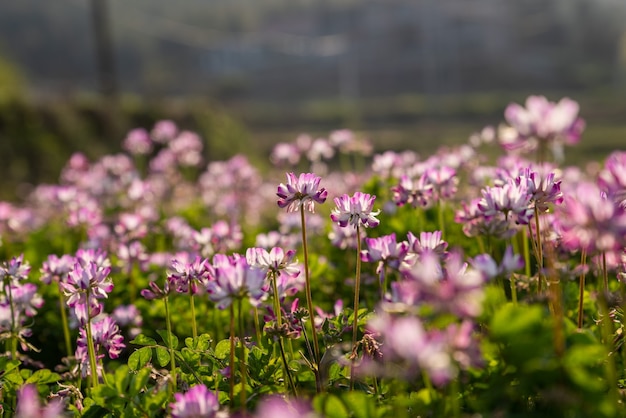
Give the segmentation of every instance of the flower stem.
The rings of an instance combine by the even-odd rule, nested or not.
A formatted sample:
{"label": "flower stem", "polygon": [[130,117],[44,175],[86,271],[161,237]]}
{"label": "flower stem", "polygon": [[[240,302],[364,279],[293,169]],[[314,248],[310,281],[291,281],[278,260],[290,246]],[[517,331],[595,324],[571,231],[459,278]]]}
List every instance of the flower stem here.
{"label": "flower stem", "polygon": [[444,203],[441,199],[438,204],[438,218],[439,228],[441,232],[441,239],[444,239],[445,234],[445,230],[444,213],[445,207]]}
{"label": "flower stem", "polygon": [[619,398],[617,384],[617,375],[613,353],[614,352],[613,337],[613,326],[606,300],[607,292],[601,292],[598,298],[599,306],[599,312],[601,316],[601,327],[603,341],[606,347],[608,354],[604,363],[605,367],[605,374],[609,388],[608,394],[612,402],[614,408],[618,407]]}
{"label": "flower stem", "polygon": [[168,338],[168,343],[170,354],[171,377],[172,381],[172,391],[176,393],[177,383],[175,357],[172,334],[171,320],[169,306],[168,298],[167,295],[164,299],[167,332]]}
{"label": "flower stem", "polygon": [[530,255],[529,242],[529,238],[527,234],[522,230],[521,232],[522,238],[523,251],[525,264],[525,274],[528,279],[530,279],[531,274]]}
{"label": "flower stem", "polygon": [[239,362],[240,366],[241,382],[240,396],[240,400],[242,412],[242,416],[246,416],[246,398],[247,400],[246,391],[247,378],[246,363],[246,358],[244,338],[244,324],[242,310],[243,300],[239,298],[238,305],[239,332],[240,354]]}
{"label": "flower stem", "polygon": [[192,334],[194,341],[197,337],[197,329],[196,318],[195,309],[194,296],[191,284],[189,286],[190,306],[191,314]]}
{"label": "flower stem", "polygon": [[[280,303],[280,299],[278,291],[277,280],[277,274],[274,270],[271,274],[271,280],[273,288],[273,301],[277,324],[277,325],[280,330],[282,323],[282,315]],[[282,341],[282,336],[278,336],[278,342],[280,350],[285,373],[294,396],[297,396],[296,388],[292,378],[288,363],[285,355],[284,348]]]}
{"label": "flower stem", "polygon": [[279,337],[278,340],[279,347],[283,363],[288,380],[291,389],[294,396],[297,397],[298,395],[297,390],[290,372],[283,345],[282,341],[282,337]]}
{"label": "flower stem", "polygon": [[309,271],[308,252],[306,233],[306,227],[304,209],[304,205],[300,205],[301,220],[304,261],[305,279],[305,287],[307,302],[307,308],[309,312],[311,331],[314,349],[314,356],[313,360],[316,368],[314,371],[316,378],[316,383],[317,391],[321,393],[321,383],[319,373],[320,353],[316,330],[315,326],[314,313],[311,292],[310,275]]}
{"label": "flower stem", "polygon": [[360,288],[361,260],[360,255],[361,250],[360,231],[359,224],[356,225],[357,245],[357,251],[356,272],[354,302],[354,311],[352,347],[352,356],[350,378],[350,390],[354,390],[354,369],[357,353],[358,321],[359,298]]}
{"label": "flower stem", "polygon": [[263,346],[261,329],[259,319],[259,312],[257,307],[253,307],[254,316],[254,320],[255,332],[258,346],[262,349],[264,348]]}
{"label": "flower stem", "polygon": [[537,207],[535,204],[534,210],[534,214],[536,230],[536,242],[537,260],[539,268],[538,277],[538,291],[541,292],[542,288],[542,280],[544,263],[543,256],[543,251],[541,239],[540,223],[539,216],[539,212]]}
{"label": "flower stem", "polygon": [[67,357],[72,357],[72,347],[71,343],[70,334],[65,304],[66,304],[65,299],[63,293],[59,287],[59,306],[61,319],[63,327],[63,331]]}
{"label": "flower stem", "polygon": [[578,324],[578,329],[582,329],[583,323],[583,312],[584,296],[585,276],[586,256],[586,252],[583,248],[581,255],[581,273],[579,279],[579,292],[578,315],[578,319],[577,326]]}
{"label": "flower stem", "polygon": [[231,409],[234,405],[234,379],[235,373],[234,368],[235,346],[235,322],[234,307],[231,302],[230,309],[230,347],[229,368],[230,372],[229,381],[230,384],[229,389],[229,395]]}
{"label": "flower stem", "polygon": [[[92,334],[91,323],[91,315],[88,311],[88,319],[85,326],[86,330],[86,335],[88,347],[88,352],[90,365],[91,379],[92,389],[98,386],[97,366],[96,359],[94,343]],[[87,307],[88,310],[91,308]]]}
{"label": "flower stem", "polygon": [[17,332],[15,322],[15,312],[14,301],[12,296],[11,277],[7,276],[5,279],[5,294],[8,296],[10,309],[11,319],[10,345],[11,359],[16,361],[17,355]]}
{"label": "flower stem", "polygon": [[602,270],[603,278],[604,292],[608,292],[609,288],[608,287],[608,274],[607,267],[606,252],[602,252]]}

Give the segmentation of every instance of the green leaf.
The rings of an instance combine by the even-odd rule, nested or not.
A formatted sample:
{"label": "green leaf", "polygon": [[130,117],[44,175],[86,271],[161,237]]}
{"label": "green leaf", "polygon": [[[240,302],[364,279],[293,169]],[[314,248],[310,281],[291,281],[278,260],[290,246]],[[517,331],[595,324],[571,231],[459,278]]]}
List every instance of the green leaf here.
{"label": "green leaf", "polygon": [[201,334],[195,339],[188,337],[185,340],[185,345],[190,349],[201,351],[207,351],[210,346],[211,339],[209,334]]}
{"label": "green leaf", "polygon": [[128,389],[128,394],[132,397],[138,395],[141,391],[146,385],[149,379],[151,371],[147,368],[140,369],[136,374],[132,376]]}
{"label": "green leaf", "polygon": [[158,364],[162,367],[166,366],[170,361],[170,353],[168,349],[161,347],[156,347],[156,355]]}
{"label": "green leaf", "polygon": [[603,375],[604,371],[602,366],[606,359],[607,355],[606,348],[596,343],[595,345],[575,346],[568,348],[563,361],[564,367],[572,381],[585,391],[591,392],[604,393],[607,389],[607,385]]}
{"label": "green leaf", "polygon": [[143,346],[152,345],[156,345],[156,341],[152,338],[146,336],[142,334],[141,334],[131,341],[130,342],[131,344]]}
{"label": "green leaf", "polygon": [[167,331],[165,330],[157,330],[157,332],[161,337],[166,346],[166,347],[171,348],[169,347],[176,349],[178,348],[178,337],[173,334],[171,335],[172,343],[170,347],[170,345]]}
{"label": "green leaf", "polygon": [[224,359],[229,355],[230,351],[230,342],[227,338],[226,340],[219,341],[215,349],[215,357],[219,359]]}
{"label": "green leaf", "polygon": [[316,397],[313,402],[314,408],[319,412],[321,412],[324,417],[329,418],[350,418],[350,412],[347,408],[345,404],[336,395],[330,394],[324,394]]}
{"label": "green leaf", "polygon": [[101,418],[105,417],[109,414],[108,410],[98,405],[93,404],[85,410],[83,416],[82,414],[82,418]]}
{"label": "green leaf", "polygon": [[33,373],[30,377],[26,379],[26,384],[47,384],[55,382],[61,379],[61,375],[54,373],[48,369],[41,369],[43,370],[38,370]]}
{"label": "green leaf", "polygon": [[129,376],[129,367],[124,365],[117,368],[114,373],[114,384],[119,393],[125,393],[128,383]]}
{"label": "green leaf", "polygon": [[346,407],[351,413],[351,417],[358,418],[372,418],[376,417],[376,409],[373,399],[362,392],[350,392],[342,395],[342,399]]}
{"label": "green leaf", "polygon": [[151,361],[152,357],[152,349],[149,347],[142,347],[130,355],[128,361],[128,366],[131,370],[136,371],[144,367],[147,363]]}

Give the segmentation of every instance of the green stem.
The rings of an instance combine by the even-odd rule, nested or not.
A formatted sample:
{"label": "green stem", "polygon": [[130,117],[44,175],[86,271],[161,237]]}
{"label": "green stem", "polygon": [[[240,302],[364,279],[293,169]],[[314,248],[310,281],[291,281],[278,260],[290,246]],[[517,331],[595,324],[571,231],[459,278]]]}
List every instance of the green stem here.
{"label": "green stem", "polygon": [[175,356],[173,344],[172,332],[171,319],[169,307],[168,297],[167,296],[162,300],[164,300],[166,320],[167,333],[168,337],[168,343],[170,354],[170,364],[172,384],[172,391],[175,393],[177,389],[177,380],[176,369]]}
{"label": "green stem", "polygon": [[320,352],[315,325],[314,316],[314,312],[311,293],[310,276],[309,270],[308,253],[305,218],[304,209],[304,205],[300,205],[301,220],[302,228],[302,235],[304,259],[305,281],[305,287],[307,302],[307,310],[308,308],[311,327],[311,332],[314,349],[314,356],[313,360],[316,368],[314,371],[316,378],[316,383],[317,391],[321,392],[322,387],[319,374]]}
{"label": "green stem", "polygon": [[512,303],[515,305],[517,305],[517,296],[516,285],[515,280],[513,272],[510,276],[510,284]]}
{"label": "green stem", "polygon": [[360,255],[361,250],[360,229],[358,223],[356,227],[357,243],[357,250],[356,273],[355,283],[354,304],[354,312],[352,344],[352,356],[350,378],[350,390],[354,390],[354,368],[357,354],[358,320],[359,297],[360,289],[361,260]]}
{"label": "green stem", "polygon": [[[96,388],[98,385],[97,367],[95,351],[94,343],[92,335],[91,322],[91,316],[88,311],[88,319],[86,325],[86,335],[88,346],[88,351],[90,366],[91,376],[91,380],[92,388]],[[86,308],[89,310],[89,307]]]}
{"label": "green stem", "polygon": [[617,375],[613,353],[614,349],[612,336],[613,334],[613,327],[612,320],[610,317],[606,299],[606,293],[601,293],[598,299],[599,303],[599,310],[602,317],[602,338],[607,350],[608,355],[606,356],[605,367],[605,373],[608,385],[609,385],[609,396],[612,402],[614,408],[619,408],[618,401]]}
{"label": "green stem", "polygon": [[445,207],[444,203],[441,199],[438,204],[438,218],[439,228],[441,232],[441,236],[442,240],[445,239],[445,230],[444,213]]}
{"label": "green stem", "polygon": [[522,230],[521,232],[522,238],[523,251],[525,264],[525,274],[528,279],[530,279],[531,274],[530,255],[529,242],[529,238],[527,234]]}
{"label": "green stem", "polygon": [[288,380],[291,389],[294,396],[297,397],[298,395],[297,390],[290,372],[283,345],[282,341],[282,337],[279,337],[278,340],[279,347],[283,363]]}
{"label": "green stem", "polygon": [[586,252],[583,248],[581,255],[581,273],[579,279],[579,293],[578,314],[578,318],[577,326],[578,324],[578,329],[582,329],[583,323],[583,312],[584,298],[585,276],[586,256]]}
{"label": "green stem", "polygon": [[72,357],[72,349],[70,333],[65,305],[66,305],[65,300],[63,293],[59,286],[59,304],[60,314],[62,322],[63,327],[63,331],[67,357]]}
{"label": "green stem", "polygon": [[604,292],[608,292],[609,288],[608,287],[608,272],[607,267],[606,252],[602,252],[602,270],[603,278]]}
{"label": "green stem", "polygon": [[259,320],[259,316],[258,309],[259,308],[255,307],[253,308],[254,314],[254,318],[255,332],[258,346],[262,349],[263,349],[262,335]]}
{"label": "green stem", "polygon": [[459,399],[459,397],[461,394],[459,386],[459,376],[453,379],[450,385],[450,390],[452,413],[453,418],[459,418],[461,415],[461,409]]}
{"label": "green stem", "polygon": [[240,355],[239,363],[240,363],[241,384],[240,395],[240,400],[242,411],[242,415],[246,417],[246,400],[247,398],[246,393],[247,377],[246,362],[246,358],[244,338],[244,324],[242,310],[243,300],[239,299],[238,307],[239,331]]}
{"label": "green stem", "polygon": [[190,307],[191,313],[192,334],[194,341],[197,337],[197,329],[196,318],[195,307],[194,296],[191,284],[190,282],[189,284]]}
{"label": "green stem", "polygon": [[5,292],[8,296],[10,309],[11,319],[10,344],[11,360],[17,360],[17,333],[15,323],[15,319],[14,302],[12,296],[11,279],[10,275],[5,278]]}
{"label": "green stem", "polygon": [[537,255],[537,259],[539,267],[538,282],[538,288],[541,293],[542,287],[542,280],[544,263],[543,256],[543,252],[540,227],[539,212],[537,207],[535,204],[534,210],[534,214],[536,230]]}
{"label": "green stem", "polygon": [[[275,314],[278,328],[280,329],[282,324],[282,314],[280,304],[280,299],[278,291],[277,281],[278,273],[272,270],[271,275],[271,281],[273,288],[273,301]],[[280,350],[285,373],[292,390],[294,396],[297,396],[296,388],[290,371],[288,362],[285,355],[284,348],[282,341],[282,336],[278,336],[278,342]],[[293,358],[293,351],[292,356]]]}
{"label": "green stem", "polygon": [[229,383],[230,383],[229,390],[229,395],[231,409],[234,405],[234,384],[235,372],[234,368],[235,346],[235,322],[234,307],[232,303],[231,303],[229,308],[230,312],[230,347],[229,368],[230,372]]}

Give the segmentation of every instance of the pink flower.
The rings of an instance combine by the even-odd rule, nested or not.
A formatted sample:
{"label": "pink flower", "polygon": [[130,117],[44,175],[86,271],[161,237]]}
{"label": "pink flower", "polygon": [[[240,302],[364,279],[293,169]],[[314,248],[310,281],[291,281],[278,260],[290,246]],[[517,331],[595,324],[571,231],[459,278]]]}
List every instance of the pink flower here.
{"label": "pink flower", "polygon": [[127,135],[123,143],[123,148],[130,153],[134,155],[146,155],[151,153],[153,149],[153,144],[148,133],[145,129],[141,128],[137,128],[130,131]]}
{"label": "pink flower", "polygon": [[207,289],[210,299],[214,302],[216,302],[219,309],[224,309],[231,305],[233,300],[248,297],[251,303],[257,307],[266,296],[265,275],[265,270],[252,267],[248,264],[245,258],[239,255],[229,256],[220,254],[216,254],[213,259],[213,269],[214,275],[207,285]]}
{"label": "pink flower", "polygon": [[360,225],[367,227],[376,227],[380,222],[376,217],[381,210],[373,211],[373,206],[376,196],[372,196],[361,192],[357,192],[351,197],[346,194],[334,199],[336,206],[332,211],[330,216],[333,222],[338,223],[340,227],[345,227],[349,225],[356,227]]}
{"label": "pink flower", "polygon": [[564,197],[564,204],[559,207],[559,217],[562,230],[562,246],[569,250],[584,250],[589,254],[620,249],[624,247],[626,234],[626,210],[617,203],[605,197],[596,184],[584,182],[577,185],[575,189]]}
{"label": "pink flower", "polygon": [[98,299],[107,298],[113,287],[113,283],[109,277],[110,267],[101,267],[94,261],[90,261],[86,263],[82,261],[85,265],[81,264],[81,261],[77,261],[73,269],[69,274],[66,282],[59,283],[67,299],[68,306],[74,308],[77,317],[82,324],[86,323],[88,318],[98,314],[101,308]]}
{"label": "pink flower", "polygon": [[64,281],[74,265],[74,259],[71,255],[63,254],[60,258],[53,254],[48,256],[47,260],[43,262],[41,270],[42,275],[41,280],[44,284],[49,284],[53,281],[58,282]]}
{"label": "pink flower", "polygon": [[446,250],[448,246],[447,242],[442,240],[442,231],[434,231],[432,232],[421,232],[419,239],[409,231],[407,236],[410,250],[417,254],[421,254],[427,251],[433,252],[442,256],[446,254]]}
{"label": "pink flower", "polygon": [[175,402],[170,404],[172,418],[214,418],[219,410],[219,402],[215,395],[204,385],[200,384],[192,387],[185,393],[178,393],[174,394]]}
{"label": "pink flower", "polygon": [[59,400],[53,400],[45,406],[41,405],[38,393],[35,385],[29,384],[22,387],[18,392],[17,401],[17,405],[15,413],[15,418],[60,418],[64,416],[63,411],[64,407],[62,402]]}
{"label": "pink flower", "polygon": [[314,207],[315,201],[320,204],[325,202],[328,194],[325,188],[318,189],[321,178],[312,173],[303,173],[296,177],[294,173],[287,173],[287,184],[282,183],[278,186],[277,195],[279,199],[277,203],[280,208],[288,207],[288,212],[295,212],[302,206],[310,212],[314,212]]}
{"label": "pink flower", "polygon": [[8,279],[14,282],[18,282],[26,279],[30,271],[30,266],[28,262],[23,261],[24,256],[22,253],[19,257],[14,257],[8,262],[4,262],[0,267],[0,280]]}
{"label": "pink flower", "polygon": [[526,101],[526,108],[512,102],[505,110],[505,119],[518,135],[511,135],[503,145],[508,149],[514,149],[524,147],[528,150],[534,149],[540,141],[560,148],[564,144],[573,145],[578,142],[585,126],[584,121],[578,117],[579,107],[578,103],[568,98],[563,98],[557,103],[551,102],[542,96],[529,96]]}

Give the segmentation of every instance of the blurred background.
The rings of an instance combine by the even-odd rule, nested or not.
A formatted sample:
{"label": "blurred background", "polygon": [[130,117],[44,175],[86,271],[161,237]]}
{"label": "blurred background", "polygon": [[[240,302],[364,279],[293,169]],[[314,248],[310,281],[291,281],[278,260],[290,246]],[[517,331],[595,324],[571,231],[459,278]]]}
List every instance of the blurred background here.
{"label": "blurred background", "polygon": [[0,196],[11,196],[16,186],[42,181],[55,181],[62,166],[73,151],[81,151],[92,157],[119,150],[125,134],[133,127],[151,128],[156,120],[172,119],[182,128],[198,131],[206,140],[208,159],[227,158],[240,151],[263,162],[276,142],[291,141],[302,132],[323,136],[336,129],[349,128],[370,139],[376,149],[410,149],[427,153],[440,145],[464,142],[472,132],[502,121],[504,108],[512,101],[523,102],[529,94],[541,94],[556,102],[565,95],[579,101],[588,127],[578,148],[567,152],[567,162],[581,164],[626,146],[626,0],[71,0],[22,0],[0,3],[0,154],[4,162],[0,167]]}

